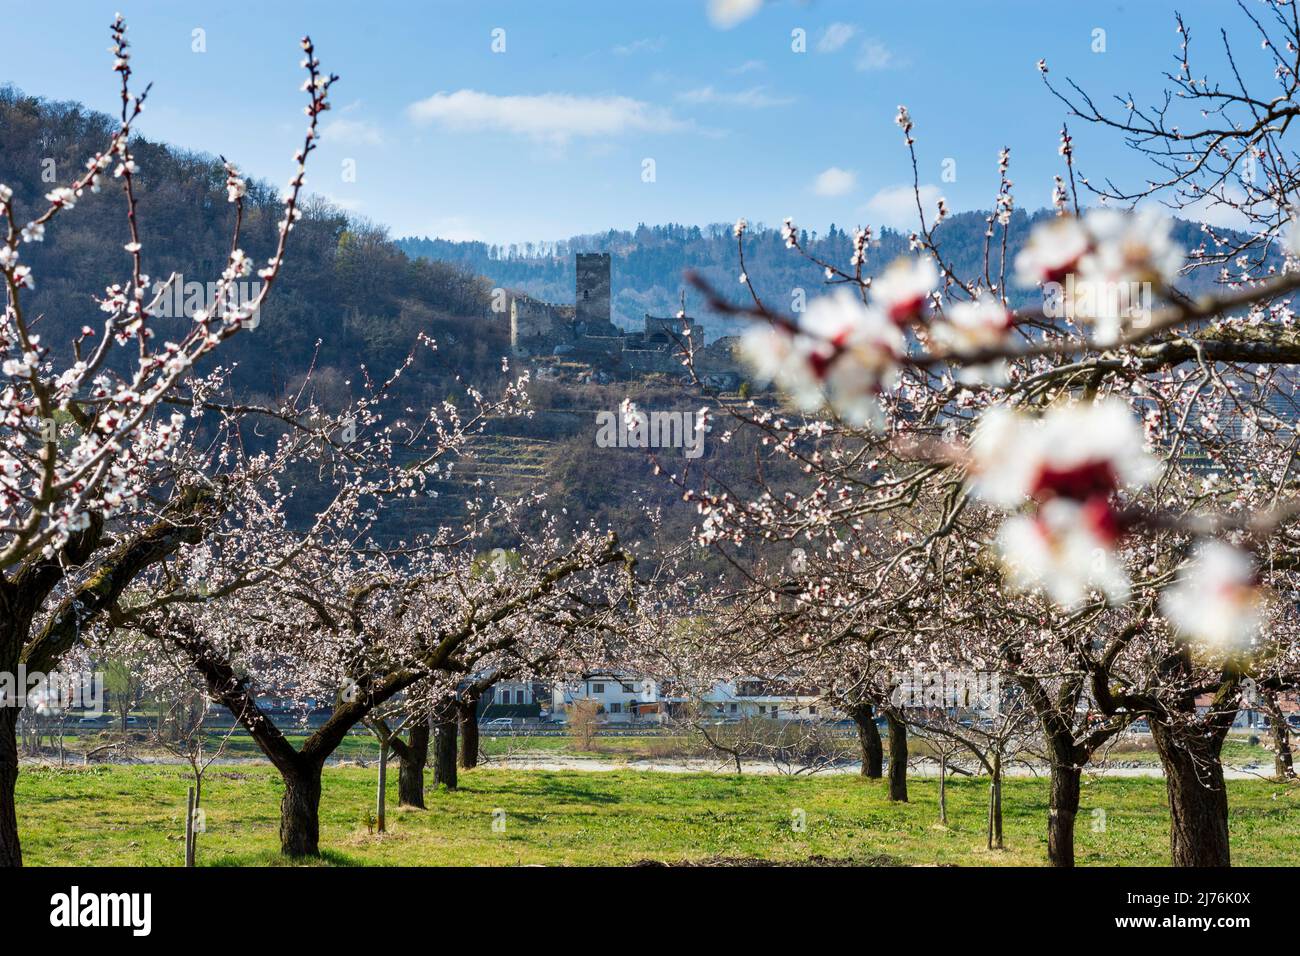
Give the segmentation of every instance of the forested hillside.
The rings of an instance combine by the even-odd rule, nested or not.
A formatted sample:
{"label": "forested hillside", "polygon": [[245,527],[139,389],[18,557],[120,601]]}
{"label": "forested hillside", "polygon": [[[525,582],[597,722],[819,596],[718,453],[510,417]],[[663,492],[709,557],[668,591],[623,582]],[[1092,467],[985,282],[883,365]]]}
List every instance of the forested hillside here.
{"label": "forested hillside", "polygon": [[[223,363],[239,363],[235,379],[251,394],[274,395],[298,383],[315,364],[314,384],[326,401],[364,363],[378,376],[402,362],[420,331],[433,335],[441,344],[438,353],[420,355],[420,368],[429,373],[454,370],[471,376],[497,369],[505,338],[504,324],[489,319],[487,282],[448,264],[410,260],[376,228],[352,223],[344,213],[321,200],[311,200],[291,238],[291,256],[257,328],[235,338],[220,351]],[[138,221],[155,283],[175,272],[183,282],[216,280],[227,252],[233,209],[226,201],[223,170],[219,159],[136,138]],[[78,200],[77,215],[52,223],[46,242],[27,244],[23,257],[42,279],[29,300],[34,313],[42,314],[43,340],[52,344],[70,341],[83,324],[98,328],[100,313],[92,295],[102,295],[106,284],[126,281],[130,259],[122,247],[128,240],[121,192],[115,179],[96,195],[88,192]],[[111,135],[112,121],[77,104],[45,102],[9,88],[0,90],[0,178],[12,188],[18,216],[32,212],[51,188],[53,176],[64,182]],[[278,192],[267,183],[250,182],[245,207],[243,249],[258,263],[271,253],[280,206]],[[403,387],[419,390],[421,399],[440,398],[442,374],[411,376]],[[187,318],[156,318],[159,335],[186,327]]]}
{"label": "forested hillside", "polygon": [[[398,382],[400,403],[415,409],[461,394],[457,377],[491,395],[506,382],[501,360],[509,351],[507,319],[490,308],[492,282],[477,275],[472,261],[442,262],[410,257],[378,227],[356,221],[328,203],[314,198],[291,236],[288,260],[257,326],[225,342],[217,353],[221,364],[233,367],[234,397],[243,402],[276,401],[310,377],[310,390],[326,408],[340,408],[358,389],[363,373],[382,380],[414,351],[415,364]],[[666,508],[672,534],[685,535],[694,514],[670,483],[656,478],[643,450],[594,448],[595,413],[615,410],[627,396],[649,408],[694,410],[702,403],[675,382],[654,381],[623,386],[581,386],[559,382],[534,383],[534,414],[495,422],[455,466],[445,491],[419,508],[420,520],[436,521],[461,513],[467,497],[493,492],[550,491],[576,522],[602,519],[632,538],[651,533],[644,508]],[[138,221],[154,283],[177,273],[179,283],[215,281],[228,251],[234,209],[227,201],[221,160],[138,138],[132,142],[137,164]],[[58,218],[43,241],[23,245],[23,257],[40,279],[27,300],[43,342],[53,347],[73,341],[82,326],[101,327],[98,301],[106,286],[129,279],[128,235],[119,181],[110,180],[98,194],[88,191],[77,200],[76,215]],[[74,103],[54,103],[0,88],[0,181],[11,186],[18,221],[29,219],[56,182],[63,182],[109,139],[116,122]],[[241,246],[256,263],[271,254],[281,207],[278,191],[267,183],[249,182]],[[151,317],[155,335],[178,338],[191,319],[177,315]],[[703,464],[717,471],[719,455],[737,447],[706,442]],[[316,484],[305,474],[298,496],[308,506]],[[436,340],[437,350],[415,347],[421,334]],[[249,435],[252,446],[267,436]]]}

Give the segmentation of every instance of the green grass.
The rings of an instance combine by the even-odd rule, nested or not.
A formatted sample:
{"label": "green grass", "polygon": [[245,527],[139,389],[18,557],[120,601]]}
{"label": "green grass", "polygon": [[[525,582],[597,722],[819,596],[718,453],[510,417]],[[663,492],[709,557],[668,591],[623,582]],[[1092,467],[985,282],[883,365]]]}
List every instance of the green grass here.
{"label": "green grass", "polygon": [[[851,776],[801,778],[617,771],[597,773],[476,769],[462,774],[459,792],[429,791],[427,812],[396,808],[395,780],[390,790],[389,833],[372,835],[365,824],[374,796],[374,772],[358,768],[328,768],[325,773],[321,840],[324,865],[409,865],[624,864],[646,859],[675,862],[717,857],[799,862],[814,857],[857,862],[978,865],[1041,864],[1045,859],[1046,780],[1010,778],[1005,786],[1006,851],[991,853],[983,848],[987,781],[954,780],[948,784],[950,827],[937,828],[937,782],[930,778],[910,781],[911,804],[889,804],[882,783]],[[188,779],[183,767],[158,766],[24,769],[17,788],[25,858],[30,865],[175,865],[182,857],[183,810]],[[1076,835],[1078,862],[1083,865],[1165,865],[1168,859],[1164,782],[1157,777],[1086,781]],[[280,780],[272,767],[212,768],[205,783],[207,830],[200,838],[199,861],[206,865],[276,865]],[[1234,862],[1247,865],[1300,865],[1300,787],[1247,780],[1229,782]],[[493,832],[493,810],[504,810],[505,832]],[[803,810],[807,826],[801,833],[792,826],[794,811]],[[1105,810],[1105,828],[1094,830],[1094,810]]]}

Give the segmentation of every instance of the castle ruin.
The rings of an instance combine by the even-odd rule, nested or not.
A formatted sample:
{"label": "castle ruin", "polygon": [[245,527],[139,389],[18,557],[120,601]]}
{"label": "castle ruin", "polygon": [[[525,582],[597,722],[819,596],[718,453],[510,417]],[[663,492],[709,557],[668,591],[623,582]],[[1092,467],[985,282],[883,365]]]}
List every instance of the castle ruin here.
{"label": "castle ruin", "polygon": [[[705,341],[702,327],[692,318],[645,315],[643,329],[629,332],[614,325],[611,316],[611,257],[609,253],[577,253],[576,258],[575,305],[548,303],[519,292],[511,294],[509,306],[511,348],[516,357],[540,359],[549,356],[586,363],[608,376],[627,377],[654,372],[681,375],[683,371],[679,344],[687,327],[698,347]],[[697,365],[721,387],[734,387],[739,381],[731,355],[732,339],[721,339],[697,351]]]}

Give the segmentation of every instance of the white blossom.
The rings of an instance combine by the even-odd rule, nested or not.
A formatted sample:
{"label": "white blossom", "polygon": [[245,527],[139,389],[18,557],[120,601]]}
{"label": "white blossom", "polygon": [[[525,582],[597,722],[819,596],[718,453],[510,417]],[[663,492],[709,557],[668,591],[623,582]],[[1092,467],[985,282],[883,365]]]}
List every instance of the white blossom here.
{"label": "white blossom", "polygon": [[1096,500],[1083,504],[1060,498],[1045,503],[1033,516],[1017,516],[1007,519],[998,533],[997,546],[1012,585],[1023,591],[1041,587],[1054,602],[1068,609],[1083,602],[1092,590],[1100,590],[1112,604],[1121,604],[1128,599],[1130,591],[1129,577],[1113,549],[1115,538],[1104,503]]}
{"label": "white blossom", "polygon": [[879,396],[884,388],[892,386],[897,361],[906,347],[901,331],[877,309],[865,307],[852,293],[842,290],[833,295],[812,300],[796,331],[765,327],[754,328],[741,339],[740,355],[749,363],[760,383],[773,382],[803,410],[812,413],[828,402],[835,412],[854,425],[880,424]]}
{"label": "white blossom", "polygon": [[1164,615],[1179,633],[1193,640],[1227,650],[1243,650],[1258,636],[1262,622],[1263,594],[1258,584],[1255,562],[1244,552],[1220,541],[1208,540],[1197,546],[1189,563],[1180,570],[1177,580],[1161,596],[1161,608]]}
{"label": "white blossom", "polygon": [[939,281],[939,271],[930,257],[901,257],[893,262],[883,273],[871,282],[872,303],[882,309],[891,320],[901,325],[920,318],[925,302]]}
{"label": "white blossom", "polygon": [[[935,322],[930,328],[931,340],[958,358],[1005,347],[1012,327],[1012,317],[1001,301],[985,292],[975,300],[956,303],[946,310],[943,320]],[[999,358],[983,363],[960,365],[956,372],[959,381],[969,384],[979,382],[1000,384],[1006,381],[1006,361]]]}
{"label": "white blossom", "polygon": [[1038,419],[998,406],[983,414],[971,443],[976,496],[1005,510],[1016,508],[1029,498],[1067,497],[1082,500],[1095,495],[1106,496],[1122,487],[1139,488],[1151,483],[1159,473],[1160,463],[1146,451],[1144,429],[1122,400],[1106,399],[1096,402],[1078,402],[1052,408]]}
{"label": "white blossom", "polygon": [[1079,219],[1072,217],[1059,217],[1035,227],[1015,259],[1014,264],[1017,281],[1022,285],[1031,287],[1043,282],[1058,282],[1074,269],[1091,245],[1091,237]]}

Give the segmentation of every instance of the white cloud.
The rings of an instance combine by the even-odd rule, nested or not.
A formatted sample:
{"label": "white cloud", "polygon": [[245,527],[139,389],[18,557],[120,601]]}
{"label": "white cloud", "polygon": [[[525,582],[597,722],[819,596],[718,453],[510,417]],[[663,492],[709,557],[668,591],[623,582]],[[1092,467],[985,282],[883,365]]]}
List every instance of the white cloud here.
{"label": "white cloud", "polygon": [[668,111],[638,100],[622,96],[588,97],[557,93],[500,96],[468,89],[452,92],[439,92],[408,107],[408,116],[417,123],[435,123],[447,129],[502,131],[561,146],[576,137],[612,136],[630,132],[670,132],[690,128],[691,124],[677,119]]}
{"label": "white cloud", "polygon": [[322,127],[322,133],[325,142],[336,142],[342,144],[381,145],[384,140],[381,130],[375,125],[366,121],[341,118],[328,121]]}
{"label": "white cloud", "polygon": [[678,101],[694,105],[723,105],[757,109],[787,105],[794,102],[793,98],[774,96],[765,93],[763,86],[753,87],[742,91],[730,92],[717,91],[712,85],[678,93]]}
{"label": "white cloud", "polygon": [[[1223,203],[1202,195],[1200,198],[1182,207],[1179,211],[1179,215],[1192,220],[1205,223],[1213,227],[1246,230],[1250,228],[1249,219],[1244,213],[1230,205]],[[1245,191],[1230,186],[1218,191],[1232,202],[1244,203],[1246,199]]]}
{"label": "white cloud", "polygon": [[856,186],[856,177],[853,172],[836,167],[830,167],[818,175],[815,180],[813,186],[814,191],[817,195],[825,197],[837,197],[845,195],[853,191]]}
{"label": "white cloud", "polygon": [[664,37],[656,38],[641,38],[627,44],[616,45],[612,50],[616,55],[627,56],[639,53],[658,53],[664,48]]}
{"label": "white cloud", "polygon": [[766,65],[764,61],[756,59],[750,59],[727,71],[733,75],[740,75],[755,71],[760,71],[766,69]]}
{"label": "white cloud", "polygon": [[484,235],[469,223],[471,221],[461,216],[450,216],[437,219],[431,222],[425,231],[428,235],[450,241],[459,242],[484,241]]}
{"label": "white cloud", "polygon": [[905,66],[907,62],[901,59],[882,42],[872,38],[868,38],[862,43],[855,65],[856,69],[860,71],[878,71]]}
{"label": "white cloud", "polygon": [[[884,188],[874,194],[860,210],[873,218],[874,223],[903,231],[919,228],[915,194],[911,184]],[[932,184],[923,184],[919,189],[922,206],[926,212],[928,222],[933,223],[938,201],[942,194],[939,188]]]}
{"label": "white cloud", "polygon": [[816,49],[818,53],[834,53],[846,45],[858,32],[858,28],[854,25],[841,22],[835,22],[826,27],[817,42]]}
{"label": "white cloud", "polygon": [[358,212],[363,208],[364,204],[360,199],[352,198],[346,198],[326,193],[322,193],[321,197],[331,204],[346,212]]}
{"label": "white cloud", "polygon": [[708,15],[713,24],[722,29],[729,29],[754,15],[761,8],[763,0],[709,0],[708,7]]}

